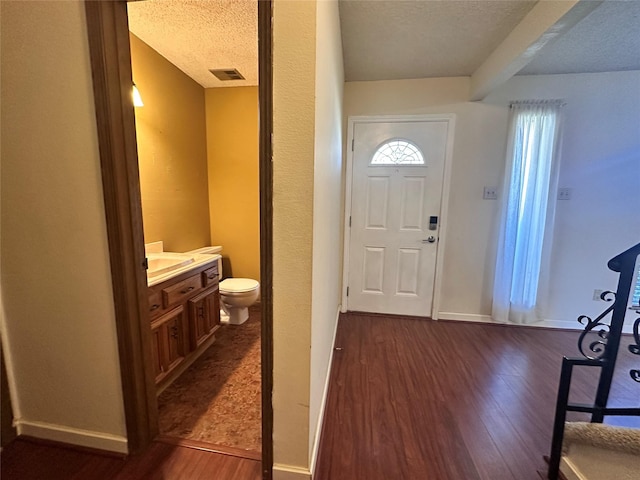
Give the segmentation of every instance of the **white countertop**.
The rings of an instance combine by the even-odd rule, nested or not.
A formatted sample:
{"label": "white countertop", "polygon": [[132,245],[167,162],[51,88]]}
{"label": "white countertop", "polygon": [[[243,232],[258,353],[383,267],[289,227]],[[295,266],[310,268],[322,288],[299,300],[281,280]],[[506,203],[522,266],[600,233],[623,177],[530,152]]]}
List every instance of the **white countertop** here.
{"label": "white countertop", "polygon": [[148,277],[148,286],[150,287],[158,284],[175,277],[181,274],[205,265],[211,263],[217,262],[221,255],[217,254],[188,254],[193,257],[194,261],[188,264],[151,278]]}

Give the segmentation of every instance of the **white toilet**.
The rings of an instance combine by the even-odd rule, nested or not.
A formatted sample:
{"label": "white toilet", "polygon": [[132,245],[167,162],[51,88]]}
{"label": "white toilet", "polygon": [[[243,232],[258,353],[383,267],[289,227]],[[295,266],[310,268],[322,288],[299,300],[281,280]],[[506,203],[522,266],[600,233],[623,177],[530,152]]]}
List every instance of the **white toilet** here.
{"label": "white toilet", "polygon": [[[220,319],[223,324],[239,325],[245,322],[249,317],[248,307],[254,304],[259,297],[260,289],[260,285],[258,281],[252,279],[242,278],[228,278],[222,281],[222,259],[220,256],[218,260],[219,284],[219,288],[221,304]],[[187,253],[210,254],[220,254],[222,250],[222,246],[213,246],[198,249]]]}
{"label": "white toilet", "polygon": [[245,322],[249,318],[248,307],[254,304],[259,296],[259,282],[253,279],[239,278],[229,278],[222,281],[219,285],[221,304],[222,308],[221,313],[221,323],[226,323],[234,325],[239,325]]}

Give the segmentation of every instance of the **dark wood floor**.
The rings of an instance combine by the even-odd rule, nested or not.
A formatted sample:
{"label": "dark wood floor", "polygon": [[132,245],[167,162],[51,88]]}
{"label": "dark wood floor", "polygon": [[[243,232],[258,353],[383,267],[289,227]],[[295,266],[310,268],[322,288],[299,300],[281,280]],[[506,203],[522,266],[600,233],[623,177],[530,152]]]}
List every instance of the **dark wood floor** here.
{"label": "dark wood floor", "polygon": [[[543,457],[549,451],[552,422],[561,356],[577,356],[577,332],[353,314],[340,318],[317,470],[314,480],[535,480],[541,480],[536,471],[545,469]],[[126,459],[82,452],[18,439],[3,450],[0,461],[2,480],[172,480],[177,479],[256,480],[261,478],[261,462],[157,442],[143,455]],[[638,359],[625,351],[631,339],[627,337],[620,355],[612,392],[612,406],[637,406],[640,401],[640,385],[632,381],[628,372]],[[593,369],[581,369],[575,373],[571,401],[592,402],[597,374]],[[640,427],[637,420],[609,418],[608,422]],[[585,420],[585,415],[573,414],[570,420]]]}
{"label": "dark wood floor", "polygon": [[1,480],[205,480],[257,480],[261,479],[261,465],[259,461],[156,442],[141,456],[132,456],[127,459],[71,449],[24,440],[19,438],[3,449],[1,456]]}
{"label": "dark wood floor", "polygon": [[[418,480],[540,480],[537,471],[545,469],[543,455],[548,454],[561,357],[578,355],[576,344],[578,332],[388,317],[349,313],[340,319],[324,427],[315,480],[389,479]],[[636,357],[621,351],[618,371],[612,393],[616,405],[637,406],[640,400],[640,386],[630,378],[628,371]],[[592,402],[597,372],[584,369],[575,374],[571,401]],[[575,416],[569,419],[584,420],[585,416]]]}

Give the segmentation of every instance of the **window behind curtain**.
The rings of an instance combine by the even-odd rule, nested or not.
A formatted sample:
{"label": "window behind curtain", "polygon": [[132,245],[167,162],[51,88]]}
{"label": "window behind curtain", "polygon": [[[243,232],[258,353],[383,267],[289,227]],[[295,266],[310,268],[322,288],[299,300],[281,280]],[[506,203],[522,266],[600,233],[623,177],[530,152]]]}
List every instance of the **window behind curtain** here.
{"label": "window behind curtain", "polygon": [[502,322],[529,323],[542,320],[539,299],[546,294],[550,248],[555,208],[558,173],[557,148],[559,133],[559,112],[562,104],[558,101],[541,101],[537,102],[517,102],[512,104],[506,161],[503,202],[501,216],[501,225],[494,283],[492,318]]}

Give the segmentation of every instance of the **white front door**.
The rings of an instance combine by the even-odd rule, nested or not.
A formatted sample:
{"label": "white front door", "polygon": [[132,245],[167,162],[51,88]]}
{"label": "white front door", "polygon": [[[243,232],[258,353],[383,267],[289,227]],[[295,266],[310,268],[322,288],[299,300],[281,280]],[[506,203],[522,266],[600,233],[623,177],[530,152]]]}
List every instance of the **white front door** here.
{"label": "white front door", "polygon": [[353,166],[351,196],[351,221],[347,300],[348,310],[370,312],[424,316],[431,316],[439,232],[444,169],[447,152],[449,121],[440,119],[432,121],[355,122],[353,132]]}

